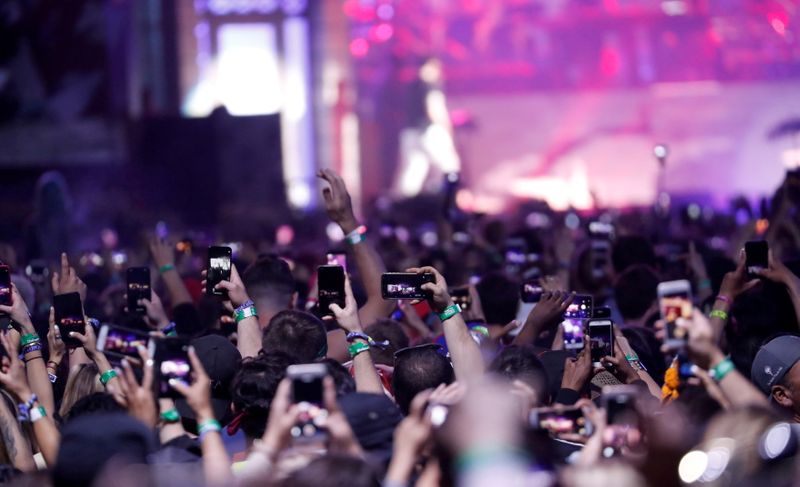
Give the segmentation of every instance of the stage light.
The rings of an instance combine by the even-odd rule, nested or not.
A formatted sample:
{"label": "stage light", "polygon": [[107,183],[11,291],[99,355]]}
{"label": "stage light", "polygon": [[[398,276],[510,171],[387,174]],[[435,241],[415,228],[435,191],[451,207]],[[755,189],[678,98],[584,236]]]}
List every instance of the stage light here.
{"label": "stage light", "polygon": [[293,229],[290,225],[284,224],[277,228],[275,237],[276,243],[280,246],[287,246],[291,244],[294,238],[295,234]]}
{"label": "stage light", "polygon": [[376,42],[385,42],[389,40],[394,35],[394,30],[392,26],[387,23],[381,23],[373,28],[371,32],[372,36]]}
{"label": "stage light", "polygon": [[391,19],[394,15],[395,11],[394,12],[394,7],[390,4],[381,4],[376,10],[376,14],[379,18],[383,20],[387,20]]}
{"label": "stage light", "polygon": [[656,158],[659,159],[664,159],[667,157],[668,153],[668,149],[666,145],[662,144],[658,144],[653,147],[653,152]]}
{"label": "stage light", "polygon": [[699,205],[695,203],[693,203],[687,206],[687,213],[690,219],[693,220],[698,220],[701,215],[701,209]]}
{"label": "stage light", "polygon": [[311,189],[304,181],[287,181],[287,198],[291,206],[298,209],[307,208],[310,204],[312,200]]}
{"label": "stage light", "polygon": [[366,39],[358,38],[351,41],[349,47],[350,52],[353,56],[358,58],[363,57],[367,55],[369,51],[369,43]]}
{"label": "stage light", "polygon": [[697,450],[693,450],[684,455],[679,464],[679,473],[680,479],[685,483],[693,483],[700,479],[705,471],[708,464],[708,456],[705,452]]}

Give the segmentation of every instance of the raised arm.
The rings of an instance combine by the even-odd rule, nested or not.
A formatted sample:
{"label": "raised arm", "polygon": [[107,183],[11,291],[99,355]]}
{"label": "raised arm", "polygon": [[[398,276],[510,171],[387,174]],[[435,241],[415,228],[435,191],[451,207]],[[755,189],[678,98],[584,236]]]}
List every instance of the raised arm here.
{"label": "raised arm", "polygon": [[[78,292],[83,303],[86,299],[87,287],[77,275],[76,271],[70,264],[66,253],[61,254],[60,272],[54,272],[51,283],[52,289],[54,295]],[[68,351],[68,358],[69,374],[78,369],[79,365],[93,362],[87,357],[82,348],[73,348]]]}
{"label": "raised arm", "polygon": [[[235,266],[231,264],[231,281],[222,281],[215,287],[226,290],[229,301],[228,305],[234,313],[234,319],[236,320],[238,337],[237,346],[243,358],[256,356],[262,348],[262,331],[258,322],[257,310],[249,296]],[[202,285],[205,289],[205,280]]]}
{"label": "raised arm", "polygon": [[798,323],[800,323],[800,279],[778,259],[774,257],[772,250],[769,250],[769,267],[759,272],[759,274],[764,277],[775,282],[785,285],[791,299],[794,308]]}
{"label": "raised arm", "polygon": [[381,258],[370,242],[366,239],[364,234],[357,231],[361,226],[354,213],[351,198],[344,182],[340,176],[330,169],[325,169],[318,172],[318,177],[327,182],[329,186],[323,190],[323,198],[327,214],[332,221],[339,225],[346,236],[351,236],[348,240],[349,255],[353,256],[359,271],[362,283],[367,293],[367,302],[359,311],[360,322],[368,325],[380,318],[388,316],[393,310],[393,303],[383,299],[380,287],[381,275],[385,270],[385,265]]}
{"label": "raised arm", "polygon": [[175,265],[175,253],[172,245],[165,240],[154,237],[149,242],[150,252],[161,276],[167,288],[170,297],[170,301],[173,308],[179,304],[192,303],[191,297]]}
{"label": "raised arm", "polygon": [[559,322],[562,318],[564,313],[574,299],[575,294],[559,291],[546,292],[542,295],[541,299],[533,308],[529,314],[522,330],[513,341],[513,345],[533,345],[540,333],[548,327]]}
{"label": "raised arm", "polygon": [[478,345],[473,339],[457,306],[453,304],[449,294],[447,284],[443,276],[434,267],[409,268],[406,272],[425,273],[432,273],[435,277],[435,282],[423,284],[422,289],[430,293],[429,301],[432,309],[438,314],[442,322],[445,339],[451,356],[456,379],[461,382],[469,382],[482,376],[486,367]]}

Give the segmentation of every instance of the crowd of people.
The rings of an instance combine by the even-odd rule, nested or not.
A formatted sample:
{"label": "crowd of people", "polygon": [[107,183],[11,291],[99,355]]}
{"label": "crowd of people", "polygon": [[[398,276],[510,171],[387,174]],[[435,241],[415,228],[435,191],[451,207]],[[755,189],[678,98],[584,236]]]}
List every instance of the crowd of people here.
{"label": "crowd of people", "polygon": [[[363,220],[356,217],[345,182],[333,171],[322,170],[323,200],[328,219],[341,230],[333,243],[311,229],[278,230],[284,236],[232,243],[231,277],[211,286],[220,296],[208,292],[205,246],[229,241],[224,234],[186,240],[161,228],[125,241],[104,233],[93,253],[68,247],[72,238],[55,217],[38,214],[28,231],[3,236],[0,259],[11,270],[11,300],[1,306],[0,479],[13,485],[95,486],[160,485],[400,486],[645,485],[794,485],[800,463],[800,332],[800,236],[795,185],[791,177],[759,212],[742,206],[725,213],[684,214],[664,209],[557,214],[539,206],[501,217],[465,214],[452,202],[453,191],[422,201],[379,204]],[[147,345],[126,356],[104,353],[102,327],[112,325],[147,333],[151,343],[185,338],[190,376],[165,379],[165,362]],[[612,321],[613,344],[604,356],[593,354],[588,315],[579,323],[586,337],[572,337],[565,347],[564,315],[578,297],[589,295],[594,317]],[[346,253],[344,300],[320,310],[317,271],[332,246]],[[381,277],[387,270],[430,275],[421,300],[386,300]],[[678,320],[663,320],[658,283],[677,280],[690,281],[692,308]],[[86,318],[83,333],[63,330],[53,306],[55,297],[78,292]],[[128,308],[125,268],[151,267],[151,298],[137,301],[143,313]],[[744,242],[758,240],[769,243],[768,264],[762,269],[747,269]],[[678,346],[668,340],[677,328],[685,339]],[[170,374],[184,366],[171,363]]]}

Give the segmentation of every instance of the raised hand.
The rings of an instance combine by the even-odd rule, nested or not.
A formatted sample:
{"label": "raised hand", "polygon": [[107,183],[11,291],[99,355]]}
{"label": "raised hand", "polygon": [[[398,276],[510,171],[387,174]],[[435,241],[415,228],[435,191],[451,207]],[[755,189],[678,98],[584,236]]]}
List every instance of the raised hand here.
{"label": "raised hand", "polygon": [[759,283],[758,279],[748,279],[747,273],[745,267],[745,255],[744,250],[741,250],[739,256],[737,267],[734,271],[727,273],[724,277],[720,289],[719,294],[728,298],[734,300],[741,294],[751,289]]}
{"label": "raised hand", "polygon": [[[581,391],[584,386],[591,376],[592,370],[592,364],[590,351],[588,346],[585,346],[580,352],[576,358],[568,357],[565,362],[565,366],[562,381],[561,388],[569,389],[577,391]],[[584,342],[589,343],[588,336]]]}
{"label": "raised hand", "polygon": [[17,342],[8,332],[0,332],[0,342],[7,352],[7,356],[2,358],[2,370],[0,370],[0,382],[7,390],[15,395],[19,398],[30,396],[30,388],[27,381],[25,368],[22,362],[19,358],[19,352]]}
{"label": "raised hand", "polygon": [[170,379],[169,385],[183,395],[186,399],[188,404],[195,413],[198,422],[209,419],[215,419],[212,405],[211,404],[211,381],[198,357],[193,347],[189,347],[188,356],[192,366],[193,381],[191,385],[186,384],[178,379]]}
{"label": "raised hand", "polygon": [[145,321],[151,328],[161,329],[169,324],[169,320],[160,297],[153,291],[151,291],[151,300],[141,299],[137,303],[145,308]]}
{"label": "raised hand", "polygon": [[34,329],[27,306],[17,288],[15,284],[12,283],[12,306],[0,305],[0,312],[7,314],[12,320],[21,325],[21,326],[26,333],[34,333]]}
{"label": "raised hand", "polygon": [[49,362],[53,362],[57,364],[60,364],[66,351],[66,347],[62,339],[59,328],[55,323],[55,315],[54,308],[50,306],[49,321],[49,329],[47,335],[49,355]]}
{"label": "raised hand", "polygon": [[429,266],[408,269],[405,271],[419,274],[429,273],[435,275],[435,281],[432,283],[426,283],[422,285],[422,289],[430,293],[429,301],[433,310],[438,313],[442,312],[453,303],[449,294],[447,284],[443,276],[434,268]]}
{"label": "raised hand", "polygon": [[345,307],[343,308],[333,302],[330,306],[330,311],[333,312],[339,326],[348,332],[362,332],[362,327],[358,315],[358,309],[356,301],[353,295],[349,276],[345,276]]}
{"label": "raised hand", "polygon": [[[227,290],[228,298],[233,308],[237,307],[249,300],[251,300],[234,264],[231,264],[231,276],[230,281],[221,281],[214,287],[217,289],[223,289]],[[203,279],[201,284],[204,289],[206,286],[206,281],[207,271],[203,271]]]}
{"label": "raised hand", "polygon": [[77,272],[70,264],[66,253],[61,253],[61,259],[60,272],[54,272],[51,281],[52,289],[54,295],[78,292],[83,302],[86,300],[87,288],[86,284],[77,276]]}
{"label": "raised hand", "polygon": [[127,409],[130,415],[138,419],[147,425],[154,428],[158,420],[158,412],[153,393],[153,360],[147,356],[147,352],[143,348],[138,351],[141,359],[144,364],[142,382],[138,384],[130,363],[126,358],[122,360],[122,370],[119,374],[115,385],[118,393],[113,395],[119,404]]}
{"label": "raised hand", "polygon": [[149,248],[154,261],[157,267],[162,268],[162,267],[175,264],[175,253],[174,246],[166,240],[155,237],[152,237],[149,241]]}
{"label": "raised hand", "polygon": [[323,198],[327,214],[332,221],[340,225],[343,231],[347,233],[355,229],[358,225],[353,211],[351,197],[342,178],[337,173],[330,169],[323,169],[317,172],[317,176],[327,182],[329,186],[323,189]]}
{"label": "raised hand", "polygon": [[69,332],[70,337],[78,340],[82,345],[87,356],[95,362],[100,353],[97,349],[97,339],[93,327],[86,321],[83,334],[75,332]]}
{"label": "raised hand", "polygon": [[763,277],[772,281],[786,285],[788,287],[800,287],[800,279],[778,259],[774,258],[772,250],[769,250],[768,268],[760,270],[758,274]]}

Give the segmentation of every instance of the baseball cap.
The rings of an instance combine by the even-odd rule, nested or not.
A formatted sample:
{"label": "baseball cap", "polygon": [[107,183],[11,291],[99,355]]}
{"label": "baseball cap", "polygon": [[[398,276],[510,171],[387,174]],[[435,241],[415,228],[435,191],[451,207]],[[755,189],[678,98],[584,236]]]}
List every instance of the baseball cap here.
{"label": "baseball cap", "polygon": [[[239,369],[242,358],[237,348],[225,337],[218,335],[207,335],[190,341],[211,382],[211,402],[215,417],[223,424],[229,423],[231,417],[230,406],[231,402],[230,387],[234,377]],[[194,413],[184,398],[180,398],[175,401],[176,408],[182,417],[194,419]]]}
{"label": "baseball cap", "polygon": [[780,382],[789,371],[800,359],[800,336],[785,335],[773,339],[761,347],[755,357],[751,371],[751,379],[765,394],[770,395],[771,387]]}
{"label": "baseball cap", "polygon": [[384,394],[376,394],[355,392],[338,397],[338,402],[360,444],[367,454],[379,462],[388,461],[391,456],[395,428],[402,421],[403,417],[397,405]]}

